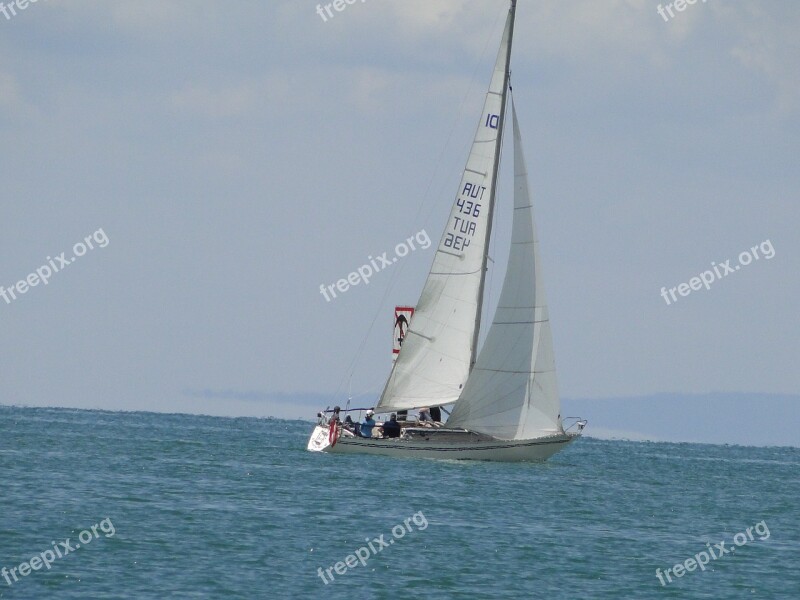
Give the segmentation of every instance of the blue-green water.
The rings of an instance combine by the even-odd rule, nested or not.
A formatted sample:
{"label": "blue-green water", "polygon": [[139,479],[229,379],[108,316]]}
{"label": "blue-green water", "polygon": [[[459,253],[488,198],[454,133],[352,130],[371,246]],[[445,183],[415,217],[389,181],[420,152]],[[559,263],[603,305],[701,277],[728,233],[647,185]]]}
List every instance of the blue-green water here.
{"label": "blue-green water", "polygon": [[[1,598],[550,598],[800,598],[800,449],[581,440],[543,465],[446,462],[320,455],[304,451],[310,424],[291,421],[0,407],[0,568],[18,568],[11,586],[0,577]],[[728,549],[739,532],[747,543],[662,587],[656,575],[724,540]],[[84,529],[90,542],[22,577],[18,566],[67,540],[73,547]],[[367,562],[348,569],[345,560],[361,548]],[[764,521],[750,541],[745,530]]]}

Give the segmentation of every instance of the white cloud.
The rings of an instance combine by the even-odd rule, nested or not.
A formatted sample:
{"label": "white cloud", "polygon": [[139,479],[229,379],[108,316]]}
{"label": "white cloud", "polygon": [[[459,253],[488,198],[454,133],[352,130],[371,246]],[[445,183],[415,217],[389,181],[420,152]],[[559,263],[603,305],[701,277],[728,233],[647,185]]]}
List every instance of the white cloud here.
{"label": "white cloud", "polygon": [[797,26],[800,21],[800,7],[793,5],[783,11],[772,6],[766,11],[762,6],[753,4],[737,4],[735,10],[733,6],[721,5],[715,8],[725,26],[739,32],[739,38],[730,50],[731,56],[747,69],[763,74],[774,86],[776,94],[776,111],[780,116],[795,112],[800,108],[800,79],[797,74],[800,69],[800,42],[796,33]]}
{"label": "white cloud", "polygon": [[188,113],[193,116],[216,118],[243,117],[264,110],[279,101],[284,102],[288,99],[290,91],[289,82],[285,75],[276,74],[266,78],[246,81],[239,83],[212,87],[207,83],[191,83],[171,92],[168,98],[168,105],[176,111]]}

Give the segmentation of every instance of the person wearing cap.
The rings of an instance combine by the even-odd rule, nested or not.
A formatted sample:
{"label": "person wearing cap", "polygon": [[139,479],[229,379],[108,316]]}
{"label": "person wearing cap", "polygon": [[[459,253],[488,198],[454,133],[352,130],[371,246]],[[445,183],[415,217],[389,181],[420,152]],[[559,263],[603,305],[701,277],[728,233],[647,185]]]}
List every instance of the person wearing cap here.
{"label": "person wearing cap", "polygon": [[396,438],[400,437],[401,430],[401,426],[397,421],[397,416],[393,413],[390,418],[390,420],[384,423],[382,427],[382,431],[385,438]]}
{"label": "person wearing cap", "polygon": [[360,424],[358,432],[361,437],[367,438],[371,438],[373,429],[375,427],[376,423],[373,417],[374,413],[370,408],[366,413],[364,422]]}

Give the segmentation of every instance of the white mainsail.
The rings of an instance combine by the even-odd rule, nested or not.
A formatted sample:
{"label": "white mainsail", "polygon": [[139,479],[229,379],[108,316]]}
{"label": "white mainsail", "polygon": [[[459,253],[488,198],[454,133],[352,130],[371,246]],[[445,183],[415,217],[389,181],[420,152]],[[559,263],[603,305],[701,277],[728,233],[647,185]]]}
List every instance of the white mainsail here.
{"label": "white mainsail", "polygon": [[512,3],[482,115],[449,220],[437,249],[432,267],[416,307],[413,321],[376,408],[382,411],[400,410],[452,403],[457,400],[469,375],[476,353],[489,242],[508,85],[508,71],[514,28],[515,2]]}
{"label": "white mainsail", "polygon": [[487,434],[505,440],[532,439],[561,432],[560,407],[549,318],[541,272],[538,243],[518,122],[512,99],[515,151],[514,217],[508,267],[495,316],[475,366],[447,423],[448,427],[463,428]]}

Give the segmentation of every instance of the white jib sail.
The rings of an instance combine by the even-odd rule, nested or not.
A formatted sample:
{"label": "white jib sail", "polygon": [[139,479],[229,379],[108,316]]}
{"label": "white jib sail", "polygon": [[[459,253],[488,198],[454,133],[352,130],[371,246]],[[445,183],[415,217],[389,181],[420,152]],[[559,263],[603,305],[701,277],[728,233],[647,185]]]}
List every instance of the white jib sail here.
{"label": "white jib sail", "polygon": [[515,151],[514,213],[511,246],[507,271],[495,316],[475,366],[447,423],[448,427],[463,428],[488,434],[500,439],[534,439],[561,431],[559,399],[549,318],[541,272],[538,243],[519,128],[512,99]]}
{"label": "white jib sail", "polygon": [[478,332],[486,253],[491,227],[491,219],[504,116],[509,61],[512,41],[515,9],[512,4],[479,125],[448,222],[436,252],[432,267],[416,307],[413,321],[377,406],[382,411],[398,410],[448,404],[458,400],[472,365]]}

